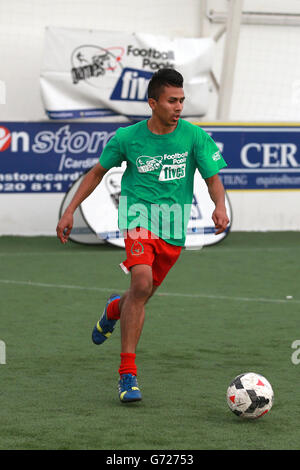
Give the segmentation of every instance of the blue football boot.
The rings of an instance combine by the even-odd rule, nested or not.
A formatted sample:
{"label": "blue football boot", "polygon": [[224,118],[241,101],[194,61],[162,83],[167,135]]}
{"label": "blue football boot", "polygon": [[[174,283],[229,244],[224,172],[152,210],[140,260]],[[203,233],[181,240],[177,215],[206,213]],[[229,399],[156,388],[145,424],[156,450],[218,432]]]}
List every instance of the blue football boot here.
{"label": "blue football boot", "polygon": [[97,345],[102,344],[105,340],[109,338],[114,330],[117,320],[109,320],[107,317],[107,309],[109,305],[112,301],[116,299],[120,299],[120,295],[116,294],[112,294],[109,298],[107,302],[103,313],[100,319],[95,326],[92,333],[92,341]]}
{"label": "blue football boot", "polygon": [[124,403],[139,401],[143,398],[142,397],[140,390],[138,386],[137,378],[135,375],[129,374],[122,374],[118,384],[119,394],[120,401]]}

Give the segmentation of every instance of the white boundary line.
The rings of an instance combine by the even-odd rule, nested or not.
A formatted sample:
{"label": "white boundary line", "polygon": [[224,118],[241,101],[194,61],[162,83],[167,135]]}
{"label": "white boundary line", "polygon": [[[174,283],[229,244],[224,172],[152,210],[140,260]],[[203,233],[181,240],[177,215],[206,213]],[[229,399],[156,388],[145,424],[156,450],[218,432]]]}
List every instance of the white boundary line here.
{"label": "white boundary line", "polygon": [[90,291],[109,292],[116,291],[116,289],[108,288],[89,287],[74,285],[55,284],[26,281],[8,280],[4,279],[0,279],[0,283],[3,284],[10,284],[36,287],[55,288],[66,289],[85,290]]}
{"label": "white boundary line", "polygon": [[[163,292],[159,292],[154,295],[159,296],[173,297],[194,298],[203,298],[215,300],[226,300],[244,302],[258,302],[273,303],[278,304],[280,303],[299,304],[300,300],[288,299],[274,299],[262,298],[240,297],[227,296],[223,295],[203,294],[199,293],[197,294],[179,293]],[[124,290],[117,289],[113,288],[103,287],[104,288],[96,287],[89,287],[74,285],[53,284],[47,283],[43,283],[28,281],[20,281],[14,280],[0,279],[0,284],[7,284],[20,285],[32,287],[37,287],[54,288],[65,289],[84,290],[88,291],[109,292],[124,292]]]}
{"label": "white boundary line", "polygon": [[[265,252],[282,251],[290,251],[292,247],[261,247],[237,248],[213,246],[204,246],[200,251],[207,254],[212,252],[212,249],[222,250],[222,252],[246,252],[261,251]],[[95,252],[94,250],[90,251],[78,251],[46,252],[22,252],[18,253],[10,252],[11,253],[0,252],[0,257],[21,256],[43,256],[47,255],[51,256],[56,255],[60,256],[67,255],[73,256],[80,255],[91,255],[95,256]],[[104,253],[116,253],[120,250],[126,251],[121,248],[116,247],[113,249],[105,249]],[[96,252],[101,257],[101,249]],[[296,245],[293,250],[300,248]],[[184,252],[188,252],[191,250],[184,250]]]}
{"label": "white boundary line", "polygon": [[[22,256],[42,256],[47,255],[51,256],[56,255],[61,256],[66,255],[70,255],[74,256],[79,255],[95,255],[95,251],[93,250],[87,251],[89,250],[85,251],[77,251],[51,252],[52,251],[46,252],[15,252],[17,253],[9,252],[11,253],[0,252],[0,257],[11,256],[17,256],[15,257]],[[104,253],[113,253],[117,252],[117,246],[116,249],[105,249]],[[98,250],[97,254],[101,254],[100,250],[99,252]]]}

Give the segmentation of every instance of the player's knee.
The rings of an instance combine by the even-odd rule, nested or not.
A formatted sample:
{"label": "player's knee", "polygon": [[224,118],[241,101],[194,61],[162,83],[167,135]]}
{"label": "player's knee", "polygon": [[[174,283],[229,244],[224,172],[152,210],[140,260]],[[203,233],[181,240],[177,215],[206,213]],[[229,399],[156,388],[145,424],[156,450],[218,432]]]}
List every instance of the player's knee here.
{"label": "player's knee", "polygon": [[147,276],[139,276],[139,278],[135,281],[131,287],[132,295],[137,299],[146,301],[150,296],[152,292],[153,285],[152,280]]}

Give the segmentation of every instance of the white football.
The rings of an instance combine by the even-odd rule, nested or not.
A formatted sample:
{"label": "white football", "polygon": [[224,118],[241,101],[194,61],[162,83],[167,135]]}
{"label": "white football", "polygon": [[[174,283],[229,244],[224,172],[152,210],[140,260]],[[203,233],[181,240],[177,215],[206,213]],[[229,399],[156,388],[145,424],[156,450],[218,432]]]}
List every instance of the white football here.
{"label": "white football", "polygon": [[274,395],[272,387],[268,380],[263,376],[259,374],[251,372],[249,372],[237,376],[230,384],[227,390],[227,403],[231,411],[239,417],[247,419],[254,419],[262,416],[269,412],[272,407],[274,399]]}

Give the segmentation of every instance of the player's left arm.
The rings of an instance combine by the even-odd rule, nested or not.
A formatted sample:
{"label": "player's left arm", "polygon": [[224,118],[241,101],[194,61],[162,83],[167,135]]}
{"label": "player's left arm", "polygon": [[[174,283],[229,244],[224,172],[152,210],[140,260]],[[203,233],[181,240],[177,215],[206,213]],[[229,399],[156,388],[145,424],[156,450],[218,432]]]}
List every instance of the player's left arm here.
{"label": "player's left arm", "polygon": [[210,197],[215,204],[215,208],[212,215],[212,219],[215,225],[216,230],[215,235],[219,234],[225,231],[229,222],[229,219],[227,215],[225,203],[225,192],[224,187],[217,173],[212,176],[205,179],[208,189]]}

